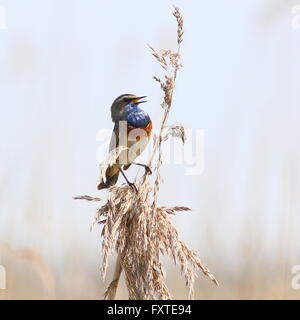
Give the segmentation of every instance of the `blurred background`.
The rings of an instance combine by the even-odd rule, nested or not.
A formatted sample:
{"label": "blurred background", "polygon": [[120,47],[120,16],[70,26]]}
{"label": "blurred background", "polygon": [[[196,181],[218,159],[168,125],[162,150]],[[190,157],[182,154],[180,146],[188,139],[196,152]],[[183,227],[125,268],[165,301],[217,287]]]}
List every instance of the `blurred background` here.
{"label": "blurred background", "polygon": [[[176,27],[171,5],[178,4],[184,15],[186,33],[182,49],[184,68],[180,71],[170,123],[180,122],[189,130],[204,130],[204,171],[199,175],[186,175],[187,164],[166,164],[163,169],[164,183],[161,190],[160,203],[167,206],[184,205],[193,208],[193,212],[180,214],[173,219],[184,241],[199,252],[201,258],[219,280],[220,288],[215,287],[201,273],[195,284],[196,299],[300,299],[300,290],[292,289],[292,268],[300,263],[300,215],[299,120],[300,30],[297,26],[297,7],[300,1],[286,0],[230,0],[154,1],[46,0],[0,0],[0,7],[5,9],[6,25],[0,29],[0,93],[1,99],[0,138],[0,264],[6,268],[6,290],[0,290],[0,299],[101,299],[111,276],[114,257],[105,284],[100,279],[101,248],[100,227],[89,231],[97,205],[73,200],[74,195],[87,194],[105,198],[106,191],[96,192],[98,169],[97,155],[107,146],[95,137],[101,129],[111,130],[110,105],[117,96],[126,93],[149,96],[145,106],[157,126],[161,116],[161,92],[151,76],[160,74],[161,70],[149,53],[148,43],[157,48],[176,49]],[[188,296],[178,269],[166,258],[167,282],[175,298],[184,300]],[[123,278],[117,297],[127,299]],[[175,142],[175,152],[180,152],[182,145]],[[131,176],[135,176],[138,169],[132,168]]]}

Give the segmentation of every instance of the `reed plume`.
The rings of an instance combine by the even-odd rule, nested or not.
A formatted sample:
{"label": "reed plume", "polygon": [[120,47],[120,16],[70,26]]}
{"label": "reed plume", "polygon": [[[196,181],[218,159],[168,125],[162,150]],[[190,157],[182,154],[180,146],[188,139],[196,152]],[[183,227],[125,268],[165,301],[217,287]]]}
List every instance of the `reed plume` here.
{"label": "reed plume", "polygon": [[[172,215],[191,210],[182,206],[166,207],[158,206],[157,202],[162,180],[160,171],[163,161],[162,144],[171,137],[179,137],[184,143],[186,139],[184,127],[180,125],[168,125],[168,119],[172,106],[177,74],[182,66],[181,61],[180,48],[183,41],[184,29],[184,21],[179,9],[175,6],[173,14],[177,22],[177,51],[165,50],[156,50],[150,46],[151,53],[164,71],[164,75],[160,77],[154,76],[154,80],[158,83],[163,93],[163,100],[161,104],[163,114],[158,135],[154,136],[153,148],[148,165],[152,170],[153,179],[150,179],[150,172],[146,171],[143,176],[135,181],[137,192],[127,185],[119,186],[114,186],[109,189],[107,202],[98,209],[94,224],[102,224],[102,250],[103,258],[101,270],[103,279],[105,278],[110,252],[116,251],[118,257],[112,282],[106,290],[104,299],[114,299],[115,297],[121,273],[123,270],[130,299],[172,299],[172,296],[166,284],[165,273],[160,259],[162,255],[170,257],[175,264],[179,264],[189,293],[189,299],[194,297],[193,285],[198,271],[202,271],[213,283],[218,284],[217,280],[209,270],[202,263],[197,254],[186,245],[180,238],[177,230],[172,223]],[[101,165],[101,170],[102,179],[108,165],[116,159],[118,152],[110,153],[108,157]],[[86,196],[76,198],[91,201],[98,201],[101,199]]]}

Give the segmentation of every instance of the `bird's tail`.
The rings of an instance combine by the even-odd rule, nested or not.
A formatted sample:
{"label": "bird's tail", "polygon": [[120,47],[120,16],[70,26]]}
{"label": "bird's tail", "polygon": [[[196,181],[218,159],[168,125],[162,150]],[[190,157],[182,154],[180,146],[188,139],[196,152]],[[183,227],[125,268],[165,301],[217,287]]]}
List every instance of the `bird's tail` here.
{"label": "bird's tail", "polygon": [[108,188],[116,184],[119,176],[119,170],[115,172],[114,173],[112,176],[111,172],[112,174],[111,170],[107,170],[106,173],[106,179],[105,183],[101,177],[99,181],[98,182],[97,189],[99,190]]}

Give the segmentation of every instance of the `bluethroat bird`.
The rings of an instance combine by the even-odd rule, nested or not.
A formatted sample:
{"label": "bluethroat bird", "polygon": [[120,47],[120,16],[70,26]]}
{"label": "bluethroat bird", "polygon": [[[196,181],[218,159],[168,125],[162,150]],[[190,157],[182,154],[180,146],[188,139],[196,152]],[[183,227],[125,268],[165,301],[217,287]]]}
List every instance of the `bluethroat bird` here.
{"label": "bluethroat bird", "polygon": [[149,116],[145,111],[141,109],[139,105],[146,102],[141,100],[146,96],[138,97],[131,94],[123,94],[114,101],[111,107],[111,118],[114,123],[114,127],[109,149],[110,152],[119,147],[128,148],[121,152],[114,164],[108,167],[105,173],[106,181],[101,178],[97,186],[98,190],[108,188],[116,184],[120,173],[122,174],[128,184],[135,188],[134,184],[129,182],[124,173],[123,170],[127,170],[132,164],[142,166],[151,174],[151,170],[146,165],[134,162],[134,161],[144,150],[149,142],[152,129],[152,122]]}

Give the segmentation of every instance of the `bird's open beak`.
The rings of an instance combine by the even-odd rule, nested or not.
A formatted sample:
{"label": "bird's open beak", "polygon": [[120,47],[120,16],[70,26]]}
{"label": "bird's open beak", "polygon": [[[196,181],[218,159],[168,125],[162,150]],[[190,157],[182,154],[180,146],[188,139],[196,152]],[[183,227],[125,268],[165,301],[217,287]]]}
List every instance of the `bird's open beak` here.
{"label": "bird's open beak", "polygon": [[133,103],[138,104],[144,103],[148,101],[139,101],[142,99],[147,97],[145,96],[141,96],[143,97],[135,97],[132,101]]}

